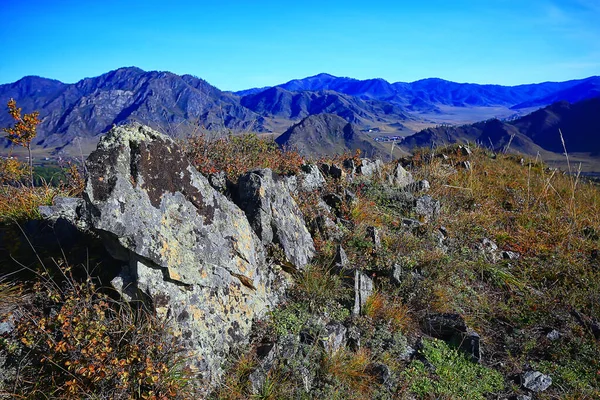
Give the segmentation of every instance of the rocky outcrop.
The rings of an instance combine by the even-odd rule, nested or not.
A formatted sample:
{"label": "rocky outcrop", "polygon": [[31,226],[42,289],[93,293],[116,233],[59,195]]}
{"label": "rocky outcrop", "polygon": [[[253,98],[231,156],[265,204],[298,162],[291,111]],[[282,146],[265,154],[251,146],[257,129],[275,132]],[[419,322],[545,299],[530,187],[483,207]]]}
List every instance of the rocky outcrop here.
{"label": "rocky outcrop", "polygon": [[[100,236],[114,258],[122,261],[125,266],[113,284],[127,298],[141,297],[150,301],[156,312],[172,321],[173,329],[188,353],[188,362],[205,381],[207,390],[219,380],[225,358],[233,348],[246,342],[254,319],[260,317],[271,307],[278,303],[287,282],[284,273],[267,263],[263,243],[273,241],[281,244],[289,258],[298,265],[305,265],[314,251],[314,246],[293,200],[267,169],[248,174],[239,186],[245,190],[246,213],[211,186],[208,180],[191,166],[173,140],[139,124],[113,128],[100,142],[86,163],[89,174],[84,194],[85,207],[79,202],[74,202],[80,220],[84,220],[91,231]],[[70,220],[77,219],[59,206],[59,210]]]}
{"label": "rocky outcrop", "polygon": [[264,245],[277,244],[281,247],[286,257],[296,268],[301,269],[309,263],[315,252],[313,240],[305,225],[302,213],[294,200],[291,196],[283,179],[268,169],[262,169],[249,172],[239,178],[238,183],[237,202],[245,212],[252,227]]}

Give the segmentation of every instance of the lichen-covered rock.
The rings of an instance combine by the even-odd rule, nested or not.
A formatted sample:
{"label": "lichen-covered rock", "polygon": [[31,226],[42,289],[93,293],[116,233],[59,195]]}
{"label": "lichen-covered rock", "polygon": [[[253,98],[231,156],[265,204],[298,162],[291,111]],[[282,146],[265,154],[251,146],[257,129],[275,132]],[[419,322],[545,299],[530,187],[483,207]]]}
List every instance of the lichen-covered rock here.
{"label": "lichen-covered rock", "polygon": [[399,161],[394,168],[392,173],[388,177],[388,181],[390,185],[401,188],[403,188],[415,182],[414,181],[412,174],[404,169]]}
{"label": "lichen-covered rock", "polygon": [[239,178],[238,185],[237,202],[246,214],[251,226],[265,245],[274,243],[279,245],[290,262],[300,269],[306,266],[315,254],[314,244],[312,238],[305,225],[303,216],[298,206],[289,193],[283,179],[268,169],[261,169],[249,172]]}
{"label": "lichen-covered rock", "polygon": [[299,188],[303,191],[309,192],[322,189],[326,182],[324,177],[317,166],[313,164],[307,164],[302,166],[299,174],[300,180]]}
{"label": "lichen-covered rock", "polygon": [[356,270],[354,278],[355,292],[355,300],[353,310],[353,315],[360,315],[361,311],[367,300],[369,296],[373,294],[374,289],[374,285],[373,280],[362,271]]}
{"label": "lichen-covered rock", "polygon": [[206,382],[207,389],[218,381],[222,371],[222,364],[230,349],[246,342],[253,320],[279,301],[282,275],[271,268],[265,261],[264,249],[242,210],[211,187],[207,179],[193,168],[173,140],[138,123],[114,128],[99,141],[98,148],[88,157],[87,166],[89,174],[84,194],[90,227],[103,238],[114,257],[126,261],[129,269],[122,272],[120,287],[133,287],[148,296],[157,314],[173,320],[173,329],[189,353],[188,362]]}
{"label": "lichen-covered rock", "polygon": [[545,375],[538,371],[526,371],[521,377],[521,383],[523,387],[531,391],[536,392],[541,392],[547,390],[552,384],[552,377]]}
{"label": "lichen-covered rock", "polygon": [[383,163],[381,160],[377,159],[373,161],[369,159],[363,158],[360,165],[356,169],[356,173],[362,175],[366,177],[370,177],[376,175],[380,175],[383,168]]}

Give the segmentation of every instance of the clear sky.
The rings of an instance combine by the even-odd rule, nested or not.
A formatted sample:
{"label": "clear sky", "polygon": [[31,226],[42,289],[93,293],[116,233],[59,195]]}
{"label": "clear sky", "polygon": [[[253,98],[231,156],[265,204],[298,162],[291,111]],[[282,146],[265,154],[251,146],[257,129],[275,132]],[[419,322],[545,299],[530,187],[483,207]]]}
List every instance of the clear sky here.
{"label": "clear sky", "polygon": [[222,1],[32,0],[0,0],[0,83],[13,82],[26,75],[37,75],[70,83],[124,66],[137,66],[145,70],[164,70],[195,75],[226,91],[273,85],[323,72],[360,79],[380,77],[392,82],[434,77],[460,82],[491,83],[509,85],[547,81],[558,81],[600,75],[600,0],[444,0],[382,1],[376,0],[348,1]]}

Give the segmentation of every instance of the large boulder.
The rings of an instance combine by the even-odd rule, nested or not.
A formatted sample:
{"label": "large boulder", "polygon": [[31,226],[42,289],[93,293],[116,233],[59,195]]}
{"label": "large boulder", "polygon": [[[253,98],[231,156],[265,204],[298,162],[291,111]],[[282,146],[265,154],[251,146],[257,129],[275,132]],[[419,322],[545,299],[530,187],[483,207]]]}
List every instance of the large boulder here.
{"label": "large boulder", "polygon": [[103,238],[113,256],[128,265],[114,282],[115,287],[122,289],[125,296],[133,296],[141,292],[144,298],[150,300],[156,312],[172,321],[173,329],[189,353],[188,362],[205,381],[207,390],[218,381],[223,372],[222,365],[231,349],[246,342],[254,319],[279,302],[285,281],[283,275],[266,262],[264,249],[242,210],[211,186],[207,179],[192,166],[173,140],[139,124],[113,127],[100,141],[97,148],[87,159],[88,178],[84,194],[89,226]]}
{"label": "large boulder", "polygon": [[315,253],[314,243],[311,236],[306,227],[303,216],[298,206],[290,194],[285,182],[282,178],[268,169],[259,169],[247,173],[239,178],[236,202],[245,212],[252,227],[264,245],[272,244],[278,244],[282,249],[289,262],[299,269],[304,268],[310,261]]}

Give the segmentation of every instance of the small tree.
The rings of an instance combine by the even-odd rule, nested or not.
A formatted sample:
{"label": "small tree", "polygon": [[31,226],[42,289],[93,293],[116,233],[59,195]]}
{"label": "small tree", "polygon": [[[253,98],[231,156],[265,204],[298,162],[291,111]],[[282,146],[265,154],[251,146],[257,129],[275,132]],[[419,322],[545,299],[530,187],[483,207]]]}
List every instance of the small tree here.
{"label": "small tree", "polygon": [[15,100],[11,98],[8,102],[9,113],[15,121],[14,126],[7,128],[3,128],[3,131],[8,134],[5,137],[15,145],[20,145],[27,148],[29,159],[29,170],[31,186],[33,187],[33,163],[31,151],[31,142],[35,137],[37,133],[37,125],[41,122],[39,119],[39,112],[36,111],[28,114],[21,115],[22,108],[18,108]]}

